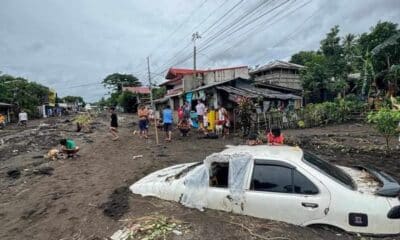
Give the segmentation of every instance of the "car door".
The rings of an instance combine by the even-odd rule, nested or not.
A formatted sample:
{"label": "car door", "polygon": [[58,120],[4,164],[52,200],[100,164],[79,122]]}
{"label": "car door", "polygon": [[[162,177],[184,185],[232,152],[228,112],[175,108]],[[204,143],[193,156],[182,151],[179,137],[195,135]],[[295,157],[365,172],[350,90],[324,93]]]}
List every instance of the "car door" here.
{"label": "car door", "polygon": [[294,224],[301,225],[313,220],[323,218],[329,210],[330,198],[330,194],[327,188],[319,181],[302,169],[293,166],[284,162],[275,161],[255,160],[252,175],[250,181],[250,186],[245,195],[246,200],[243,214],[286,222]]}
{"label": "car door", "polygon": [[232,203],[229,196],[230,192],[228,186],[229,166],[229,162],[215,162],[210,164],[211,171],[210,172],[210,179],[208,191],[207,196],[207,207],[213,209],[228,211],[232,211]]}

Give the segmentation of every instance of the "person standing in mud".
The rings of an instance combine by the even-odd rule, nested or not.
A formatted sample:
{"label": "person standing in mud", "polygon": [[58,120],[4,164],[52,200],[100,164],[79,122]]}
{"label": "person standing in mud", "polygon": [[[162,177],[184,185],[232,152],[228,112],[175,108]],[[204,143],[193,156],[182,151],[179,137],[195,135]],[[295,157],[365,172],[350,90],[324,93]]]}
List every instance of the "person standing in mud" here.
{"label": "person standing in mud", "polygon": [[206,108],[203,102],[199,99],[197,104],[195,108],[196,108],[197,118],[199,125],[199,129],[200,131],[204,131],[204,120],[205,108]]}
{"label": "person standing in mud", "polygon": [[163,127],[166,134],[166,138],[165,140],[169,142],[171,141],[172,133],[172,132],[173,114],[171,109],[169,105],[167,105],[164,109],[162,114],[163,122]]}
{"label": "person standing in mud", "polygon": [[112,140],[114,141],[118,139],[119,137],[117,133],[118,133],[118,121],[117,114],[115,112],[115,107],[111,107],[110,109],[111,117],[111,121],[109,130],[113,137]]}
{"label": "person standing in mud", "polygon": [[141,138],[143,137],[147,139],[148,137],[147,130],[148,132],[148,126],[147,128],[148,122],[149,113],[145,105],[141,105],[143,106],[140,106],[138,111],[139,121],[139,128],[140,132],[139,134]]}

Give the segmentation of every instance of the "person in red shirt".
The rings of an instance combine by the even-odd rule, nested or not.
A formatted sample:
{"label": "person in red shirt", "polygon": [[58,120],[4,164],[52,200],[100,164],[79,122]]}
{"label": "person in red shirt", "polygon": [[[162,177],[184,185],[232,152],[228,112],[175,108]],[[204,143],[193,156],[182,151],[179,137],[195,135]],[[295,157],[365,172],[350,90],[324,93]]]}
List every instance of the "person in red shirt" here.
{"label": "person in red shirt", "polygon": [[281,131],[280,128],[274,128],[267,134],[268,144],[271,145],[280,145],[284,143],[284,138],[282,133],[281,135]]}
{"label": "person in red shirt", "polygon": [[184,106],[180,106],[177,111],[178,115],[178,118],[179,122],[183,120],[184,118]]}

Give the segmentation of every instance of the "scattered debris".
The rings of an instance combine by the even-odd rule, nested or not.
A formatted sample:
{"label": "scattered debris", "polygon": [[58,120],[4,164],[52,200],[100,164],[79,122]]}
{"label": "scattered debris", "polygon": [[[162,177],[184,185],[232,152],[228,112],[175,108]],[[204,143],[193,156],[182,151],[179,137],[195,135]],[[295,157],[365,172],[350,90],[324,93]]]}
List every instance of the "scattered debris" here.
{"label": "scattered debris", "polygon": [[37,129],[39,130],[51,128],[49,127],[52,125],[44,123],[40,123]]}
{"label": "scattered debris", "polygon": [[45,159],[49,159],[54,160],[58,159],[59,155],[59,150],[57,149],[50,149],[46,155],[44,157]]}
{"label": "scattered debris", "polygon": [[142,158],[144,156],[142,155],[136,155],[132,157],[132,161],[133,160],[137,158]]}
{"label": "scattered debris", "polygon": [[129,222],[125,227],[121,230],[116,231],[111,237],[112,240],[117,240],[140,239],[166,239],[167,236],[172,233],[178,236],[182,235],[186,232],[188,232],[189,226],[185,223],[181,221],[177,220],[173,218],[169,218],[161,215],[155,215],[151,216],[147,216],[135,219],[123,220]]}
{"label": "scattered debris", "polygon": [[7,171],[7,175],[11,178],[16,179],[20,177],[21,173],[19,169],[15,168],[13,169],[11,169]]}
{"label": "scattered debris", "polygon": [[171,231],[173,232],[171,233],[173,233],[178,236],[181,236],[183,233],[182,232],[175,229]]}
{"label": "scattered debris", "polygon": [[43,167],[39,167],[41,168],[35,169],[34,168],[33,173],[39,175],[49,175],[49,176],[53,174],[54,169],[53,167],[45,166]]}

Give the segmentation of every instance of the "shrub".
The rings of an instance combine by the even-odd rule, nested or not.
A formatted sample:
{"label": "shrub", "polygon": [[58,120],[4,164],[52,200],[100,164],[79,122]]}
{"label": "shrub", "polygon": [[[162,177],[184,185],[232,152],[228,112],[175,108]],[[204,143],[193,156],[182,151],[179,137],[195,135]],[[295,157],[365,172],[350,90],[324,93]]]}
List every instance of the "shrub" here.
{"label": "shrub", "polygon": [[380,134],[382,134],[386,141],[386,149],[389,150],[389,144],[390,138],[397,134],[399,132],[398,125],[398,124],[400,120],[400,111],[396,111],[386,108],[381,108],[379,111],[375,112],[370,112],[367,117],[367,119],[369,123],[373,123]]}
{"label": "shrub", "polygon": [[304,121],[306,126],[321,125],[331,123],[340,123],[345,122],[351,119],[353,113],[360,113],[366,111],[366,104],[358,100],[353,100],[337,99],[332,102],[325,102],[317,104],[308,104],[303,110],[303,115]]}

